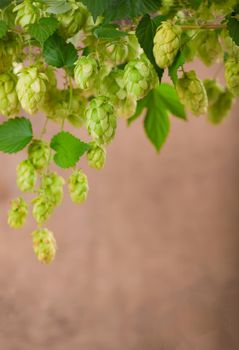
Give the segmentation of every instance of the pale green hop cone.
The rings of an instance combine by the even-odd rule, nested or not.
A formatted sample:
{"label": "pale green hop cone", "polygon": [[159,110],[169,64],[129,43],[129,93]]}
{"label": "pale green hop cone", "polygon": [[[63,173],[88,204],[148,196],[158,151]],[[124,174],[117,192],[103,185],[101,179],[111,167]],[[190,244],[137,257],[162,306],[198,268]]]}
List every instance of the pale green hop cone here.
{"label": "pale green hop cone", "polygon": [[32,192],[34,191],[37,179],[37,174],[35,169],[30,160],[26,160],[22,161],[17,167],[17,185],[19,189],[23,192]]}
{"label": "pale green hop cone", "polygon": [[38,111],[42,104],[43,104],[46,92],[46,86],[48,78],[47,78],[46,74],[42,73],[36,66],[30,66],[23,69],[19,74],[19,79],[16,86],[16,89],[19,100],[24,110],[30,114],[34,114]]}
{"label": "pale green hop cone", "polygon": [[91,137],[100,145],[109,144],[114,138],[117,125],[117,120],[113,106],[108,98],[104,96],[99,96],[90,101],[85,111],[86,121],[88,132]]}
{"label": "pale green hop cone", "polygon": [[11,207],[8,213],[8,223],[11,228],[15,228],[16,229],[21,228],[25,224],[28,212],[28,206],[26,202],[22,197],[19,197],[11,201]]}
{"label": "pale green hop cone", "polygon": [[50,147],[48,143],[41,140],[33,140],[29,146],[28,149],[28,157],[31,162],[35,168],[36,170],[40,170],[45,169],[48,165],[50,161],[51,156],[51,152]]}
{"label": "pale green hop cone", "polygon": [[40,225],[47,221],[53,212],[54,208],[54,205],[52,201],[44,194],[40,194],[40,195],[32,200],[33,206],[32,214],[38,225],[39,224]]}
{"label": "pale green hop cone", "polygon": [[54,206],[58,206],[62,201],[63,197],[63,187],[65,183],[65,180],[55,172],[51,172],[53,173],[48,173],[44,175],[43,175],[41,184],[40,189],[40,193],[44,194],[53,204]]}
{"label": "pale green hop cone", "polygon": [[176,25],[169,21],[164,21],[158,28],[154,38],[154,43],[153,52],[157,65],[161,68],[165,68],[171,66],[180,48],[181,34],[182,32],[180,27]]}
{"label": "pale green hop cone", "polygon": [[68,179],[68,187],[71,199],[73,203],[80,204],[86,201],[89,189],[87,177],[82,171],[83,170],[75,170]]}
{"label": "pale green hop cone", "polygon": [[5,74],[0,74],[0,114],[1,114],[7,117],[13,117],[17,115],[19,111],[20,107],[16,91],[16,77],[11,73],[3,73]]}
{"label": "pale green hop cone", "polygon": [[221,92],[217,100],[214,104],[209,107],[208,112],[208,119],[211,123],[216,125],[222,122],[228,115],[231,110],[232,105],[233,101],[233,96],[230,91],[229,92],[226,88],[223,92]]}
{"label": "pale green hop cone", "polygon": [[184,73],[183,77],[178,80],[176,84],[176,89],[181,102],[184,104],[187,109],[188,109],[196,116],[202,115],[207,113],[208,105],[208,100],[206,90],[201,80],[197,78],[195,71],[189,71],[191,72]]}
{"label": "pale green hop cone", "polygon": [[92,88],[98,73],[98,66],[97,61],[93,58],[89,56],[81,56],[76,63],[75,69],[74,71],[74,75],[77,86],[83,90]]}
{"label": "pale green hop cone", "polygon": [[94,142],[91,142],[90,144],[91,148],[90,149],[87,153],[87,158],[89,166],[96,169],[101,169],[104,167],[106,159],[106,149],[98,145]]}
{"label": "pale green hop cone", "polygon": [[205,87],[208,99],[208,105],[209,107],[216,103],[220,95],[224,90],[224,88],[216,81],[212,79],[206,79],[203,81],[204,87]]}
{"label": "pale green hop cone", "polygon": [[209,30],[203,30],[197,35],[195,40],[195,44],[197,48],[197,53],[199,57],[205,65],[209,66],[215,63],[222,53],[222,49],[220,44],[219,41],[218,35],[215,31]]}
{"label": "pale green hop cone", "polygon": [[126,89],[128,94],[132,94],[138,99],[140,99],[147,95],[150,90],[156,87],[158,83],[158,78],[154,68],[147,58],[143,55],[137,60],[130,61],[125,67],[124,70],[124,78]]}
{"label": "pale green hop cone", "polygon": [[16,6],[12,11],[17,13],[16,14],[15,24],[24,28],[30,24],[33,24],[37,22],[40,17],[40,12],[39,3],[35,2],[31,0],[24,0],[23,2]]}
{"label": "pale green hop cone", "polygon": [[70,38],[72,37],[80,31],[85,25],[89,15],[89,13],[86,7],[81,3],[74,0],[70,0],[69,3],[71,6],[71,10],[67,11],[66,13],[60,14],[57,17],[57,18],[59,22],[59,28],[61,35],[65,38]]}
{"label": "pale green hop cone", "polygon": [[22,48],[21,45],[21,40],[19,36],[14,33],[9,32],[8,34],[1,39],[0,40],[0,73],[8,72],[9,69],[11,69],[14,60],[18,58]]}
{"label": "pale green hop cone", "polygon": [[239,96],[239,59],[232,57],[226,61],[225,68],[225,77],[228,89],[234,96]]}
{"label": "pale green hop cone", "polygon": [[36,230],[32,233],[33,241],[33,249],[35,254],[40,262],[47,264],[51,263],[54,259],[56,254],[56,242],[54,238],[53,233],[47,229],[40,229]]}

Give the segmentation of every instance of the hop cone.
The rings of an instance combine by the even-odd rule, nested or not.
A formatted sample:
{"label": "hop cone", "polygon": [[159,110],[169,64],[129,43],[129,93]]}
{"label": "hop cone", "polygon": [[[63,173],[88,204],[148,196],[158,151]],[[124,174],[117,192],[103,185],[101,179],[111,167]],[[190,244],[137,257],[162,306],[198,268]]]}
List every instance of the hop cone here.
{"label": "hop cone", "polygon": [[218,124],[222,122],[228,114],[230,112],[232,105],[233,101],[233,97],[231,93],[227,90],[226,90],[222,92],[221,92],[217,100],[214,104],[209,107],[208,112],[208,120],[213,124]]}
{"label": "hop cone", "polygon": [[180,99],[183,104],[196,116],[207,113],[208,103],[207,94],[204,86],[201,80],[198,79],[194,71],[189,72],[185,73],[183,77],[177,81],[176,85],[176,89]]}
{"label": "hop cone", "polygon": [[39,140],[34,140],[32,142],[28,148],[28,157],[31,162],[35,168],[35,169],[40,170],[41,170],[47,167],[50,160],[51,153],[49,144],[43,141]]}
{"label": "hop cone", "polygon": [[23,192],[33,192],[34,190],[37,179],[37,175],[34,167],[30,161],[31,160],[23,160],[17,167],[17,185],[19,189]]}
{"label": "hop cone", "polygon": [[118,42],[109,44],[105,49],[106,57],[107,58],[114,64],[117,65],[124,64],[126,61],[129,53],[128,44],[126,40],[121,40]]}
{"label": "hop cone", "polygon": [[124,71],[119,69],[115,69],[110,72],[103,80],[102,84],[101,85],[101,91],[103,95],[109,97],[114,104],[114,105],[118,103],[120,99],[121,100],[124,100],[127,96],[127,94],[125,86],[124,75]]}
{"label": "hop cone", "polygon": [[98,72],[98,66],[96,61],[94,58],[87,56],[81,56],[76,63],[75,69],[74,72],[75,80],[80,89],[88,89],[92,87],[94,83],[96,76]]}
{"label": "hop cone", "polygon": [[219,97],[223,91],[223,87],[217,83],[217,81],[211,79],[207,79],[203,81],[204,87],[205,87],[208,99],[208,105],[209,107],[213,105],[217,102]]}
{"label": "hop cone", "polygon": [[98,169],[102,169],[104,166],[106,159],[106,152],[104,148],[98,145],[94,142],[93,143],[92,141],[90,150],[87,153],[87,157],[88,163],[90,167]]}
{"label": "hop cone", "polygon": [[34,66],[30,66],[23,69],[19,74],[19,79],[16,86],[16,90],[18,95],[19,100],[24,110],[30,114],[36,113],[39,108],[44,101],[46,90],[46,84],[47,76],[43,73],[40,72],[38,68]]}
{"label": "hop cone", "polygon": [[40,194],[40,195],[32,200],[33,205],[33,209],[32,213],[34,218],[39,225],[43,224],[46,220],[47,221],[53,212],[54,208],[53,202],[44,194]]}
{"label": "hop cone", "polygon": [[137,59],[143,52],[143,51],[139,44],[137,37],[134,32],[129,32],[127,37],[128,43],[128,54],[127,61],[129,61]]}
{"label": "hop cone", "polygon": [[227,59],[225,66],[225,77],[228,89],[234,96],[239,96],[239,59],[233,58],[234,57]]}
{"label": "hop cone", "polygon": [[147,58],[144,55],[139,58],[141,59],[131,61],[125,66],[124,73],[124,77],[127,93],[134,95],[138,99],[140,99],[147,95],[148,92],[157,85],[158,79],[155,71],[153,67]]}
{"label": "hop cone", "polygon": [[49,229],[42,229],[44,228],[36,230],[32,233],[33,241],[33,249],[39,261],[48,264],[52,262],[54,260],[56,252],[56,242],[54,238],[53,233],[48,230]]}
{"label": "hop cone", "polygon": [[16,79],[14,75],[10,73],[3,73],[5,74],[0,74],[0,113],[8,117],[15,116],[19,111],[19,103],[16,91],[15,89],[16,85]]}
{"label": "hop cone", "polygon": [[74,1],[76,0],[72,0],[69,2],[72,8],[71,10],[63,14],[58,15],[57,18],[59,20],[60,24],[59,28],[61,33],[64,38],[70,38],[72,37],[80,31],[84,26],[86,22],[89,15],[87,8],[81,3]]}
{"label": "hop cone", "polygon": [[81,171],[83,170],[75,170],[71,175],[68,180],[68,187],[71,199],[73,203],[79,204],[84,203],[86,199],[88,194],[88,189],[89,191],[87,176]]}
{"label": "hop cone", "polygon": [[137,106],[137,102],[134,96],[130,95],[128,95],[124,100],[120,100],[120,101],[116,107],[116,113],[118,117],[122,118],[127,119],[134,115],[136,111]]}
{"label": "hop cone", "polygon": [[6,72],[11,68],[13,61],[14,60],[18,57],[21,50],[21,45],[20,41],[19,36],[13,33],[8,33],[4,38],[0,39],[0,73],[5,72]]}
{"label": "hop cone", "polygon": [[19,26],[24,27],[28,26],[30,24],[36,23],[40,16],[40,10],[35,1],[34,5],[31,0],[24,0],[23,2],[16,6],[12,11],[17,13],[15,21],[15,24]]}
{"label": "hop cone", "polygon": [[209,66],[213,64],[217,59],[221,53],[222,51],[221,46],[219,42],[217,33],[215,31],[209,30],[207,31],[205,30],[200,32],[197,36],[195,40],[195,43],[197,48],[197,52],[199,57],[205,65]]}
{"label": "hop cone", "polygon": [[62,201],[63,197],[63,186],[65,182],[63,178],[56,173],[52,172],[47,174],[43,176],[40,188],[40,192],[45,195],[48,199],[48,200],[52,202],[54,206],[55,206],[59,205]]}
{"label": "hop cone", "polygon": [[169,21],[164,21],[158,28],[154,38],[154,43],[153,52],[157,65],[161,68],[165,68],[171,66],[175,58],[180,47],[181,29],[180,27],[173,24]]}
{"label": "hop cone", "polygon": [[28,206],[24,199],[22,197],[18,197],[11,202],[11,207],[8,213],[8,223],[11,228],[15,228],[16,229],[21,227],[25,224],[28,212]]}
{"label": "hop cone", "polygon": [[105,144],[109,144],[112,140],[114,138],[117,124],[117,120],[115,114],[113,106],[110,102],[108,98],[103,96],[100,96],[90,101],[85,111],[87,127],[90,136],[101,145]]}

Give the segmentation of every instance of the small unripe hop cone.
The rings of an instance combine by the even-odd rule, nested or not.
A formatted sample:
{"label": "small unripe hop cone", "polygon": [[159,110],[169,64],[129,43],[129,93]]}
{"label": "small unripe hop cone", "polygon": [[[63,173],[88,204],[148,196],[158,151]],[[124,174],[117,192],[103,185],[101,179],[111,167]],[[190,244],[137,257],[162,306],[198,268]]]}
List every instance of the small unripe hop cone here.
{"label": "small unripe hop cone", "polygon": [[239,96],[239,59],[231,57],[226,61],[225,68],[225,77],[228,89],[229,89],[234,96]]}
{"label": "small unripe hop cone", "polygon": [[23,160],[17,167],[17,185],[19,189],[23,192],[32,192],[34,191],[37,179],[37,174],[35,169],[33,165],[30,160]]}
{"label": "small unripe hop cone", "polygon": [[87,176],[81,171],[83,170],[75,170],[71,175],[68,180],[68,187],[71,199],[73,203],[79,204],[84,203],[86,199],[88,194],[88,189],[89,191]]}
{"label": "small unripe hop cone", "polygon": [[28,212],[28,206],[24,199],[22,197],[18,197],[11,202],[11,207],[8,213],[8,223],[11,228],[16,228],[14,229],[20,228],[25,224]]}
{"label": "small unripe hop cone", "polygon": [[175,25],[169,21],[164,21],[158,28],[154,38],[154,43],[153,52],[156,62],[159,67],[163,69],[172,65],[180,47],[181,37],[181,29],[179,26]]}
{"label": "small unripe hop cone", "polygon": [[33,140],[29,147],[28,148],[28,157],[31,162],[37,171],[38,170],[42,170],[46,168],[50,162],[51,152],[49,144],[41,140]]}
{"label": "small unripe hop cone", "polygon": [[16,91],[16,76],[13,75],[15,74],[9,73],[3,73],[5,74],[0,74],[0,113],[5,116],[8,117],[12,117],[17,115],[19,111],[20,107],[19,101],[18,98]]}
{"label": "small unripe hop cone", "polygon": [[98,145],[94,142],[93,141],[90,145],[91,147],[89,151],[87,153],[87,157],[88,163],[90,167],[98,169],[102,169],[104,167],[106,158],[106,152],[104,148]]}
{"label": "small unripe hop cone", "polygon": [[33,249],[39,261],[43,263],[48,264],[52,262],[54,260],[56,252],[56,242],[55,240],[52,232],[46,229],[37,229],[39,230],[35,230],[32,234],[33,240]]}
{"label": "small unripe hop cone", "polygon": [[178,80],[176,84],[176,89],[179,97],[181,101],[185,106],[188,109],[196,116],[199,116],[207,113],[208,105],[208,100],[206,91],[202,81],[198,79],[194,71],[189,71],[191,72],[184,73],[183,77]]}
{"label": "small unripe hop cone", "polygon": [[30,24],[36,23],[40,16],[40,7],[39,9],[40,4],[36,2],[32,3],[33,1],[28,0],[24,0],[23,2],[16,6],[12,11],[17,13],[15,21],[15,24],[22,27],[26,27]]}
{"label": "small unripe hop cone", "polygon": [[75,67],[74,74],[76,83],[79,87],[80,88],[84,90],[86,89],[90,89],[93,85],[95,81],[96,77],[98,73],[98,65],[95,59],[89,56],[83,56],[78,59],[78,60]]}

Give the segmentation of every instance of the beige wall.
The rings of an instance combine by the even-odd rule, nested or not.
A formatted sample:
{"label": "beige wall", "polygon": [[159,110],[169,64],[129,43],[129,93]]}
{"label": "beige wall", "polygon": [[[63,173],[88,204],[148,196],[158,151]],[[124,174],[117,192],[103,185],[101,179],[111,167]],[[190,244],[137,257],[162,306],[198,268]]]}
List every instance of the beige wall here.
{"label": "beige wall", "polygon": [[29,219],[27,227],[18,232],[8,229],[6,222],[6,213],[10,199],[18,194],[15,184],[15,166],[25,155],[11,156],[0,155],[0,267],[0,350],[42,350],[47,346],[53,350],[239,350],[239,281],[238,277],[239,243],[239,166],[239,121],[236,105],[232,116],[222,126],[212,127],[202,118],[193,118],[187,123],[174,119],[169,139],[161,154],[157,155],[144,136],[140,120],[129,128],[120,123],[116,140],[109,149],[107,165],[101,173],[84,167],[89,175],[90,191],[88,202],[81,207],[73,206],[66,193],[66,200],[47,225],[55,234],[58,244],[58,253],[54,264],[49,267],[43,266],[37,262],[33,254],[29,234],[34,228],[34,222]]}

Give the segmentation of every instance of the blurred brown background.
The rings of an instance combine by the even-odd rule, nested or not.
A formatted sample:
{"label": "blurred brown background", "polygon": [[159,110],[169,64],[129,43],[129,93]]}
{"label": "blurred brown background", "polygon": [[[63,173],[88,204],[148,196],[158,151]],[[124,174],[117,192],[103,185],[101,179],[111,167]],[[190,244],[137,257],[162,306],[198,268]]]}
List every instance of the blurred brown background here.
{"label": "blurred brown background", "polygon": [[[187,123],[173,118],[170,136],[160,155],[157,155],[145,137],[140,120],[127,129],[123,120],[119,126],[116,140],[109,149],[106,168],[100,173],[83,166],[89,177],[90,189],[89,198],[85,205],[78,207],[71,203],[66,192],[64,203],[46,225],[54,232],[58,245],[56,261],[50,266],[44,266],[38,263],[33,253],[30,232],[36,227],[30,218],[26,228],[15,232],[7,227],[6,216],[10,200],[19,194],[15,184],[15,168],[18,162],[25,157],[24,152],[16,156],[0,155],[0,267],[0,350],[41,350],[47,347],[54,350],[239,350],[239,272],[239,218],[239,119],[237,113],[239,105],[235,105],[233,114],[221,126],[213,127],[202,118],[193,118]],[[42,120],[35,122],[42,126]]]}

